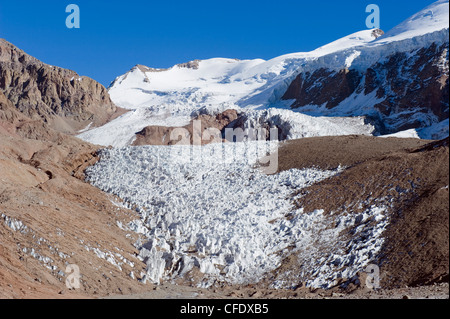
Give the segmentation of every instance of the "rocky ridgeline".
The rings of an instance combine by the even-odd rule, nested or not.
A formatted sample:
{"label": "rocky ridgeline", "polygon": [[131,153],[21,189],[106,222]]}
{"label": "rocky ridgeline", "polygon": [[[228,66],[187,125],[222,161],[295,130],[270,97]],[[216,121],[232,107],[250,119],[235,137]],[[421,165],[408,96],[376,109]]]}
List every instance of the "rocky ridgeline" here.
{"label": "rocky ridgeline", "polygon": [[449,46],[448,42],[443,44],[434,43],[427,47],[409,52],[399,52],[382,58],[365,70],[351,68],[342,68],[339,72],[323,68],[310,72],[301,72],[290,85],[283,97],[286,100],[294,99],[293,109],[301,110],[310,105],[323,105],[332,113],[334,108],[344,105],[346,99],[362,96],[361,103],[367,103],[367,96],[377,99],[378,103],[374,104],[374,118],[378,131],[382,133],[389,133],[431,125],[435,121],[442,121],[449,118],[449,77],[448,52]]}
{"label": "rocky ridgeline", "polygon": [[28,117],[35,120],[43,120],[56,130],[67,133],[73,133],[89,125],[99,126],[104,124],[119,110],[111,100],[107,91],[101,84],[87,77],[81,77],[73,71],[45,64],[4,40],[0,39],[0,92],[21,112]]}

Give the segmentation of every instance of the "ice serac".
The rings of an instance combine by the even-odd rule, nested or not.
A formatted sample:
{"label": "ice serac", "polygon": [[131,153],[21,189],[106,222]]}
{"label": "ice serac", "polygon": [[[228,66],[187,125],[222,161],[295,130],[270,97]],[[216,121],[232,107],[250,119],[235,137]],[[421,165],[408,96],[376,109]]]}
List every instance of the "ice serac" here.
{"label": "ice serac", "polygon": [[106,88],[99,83],[87,77],[81,77],[73,71],[48,65],[32,57],[5,40],[0,39],[0,92],[21,112],[28,117],[35,120],[44,120],[53,128],[66,133],[74,133],[89,125],[94,126],[100,126],[106,123],[117,110],[117,108],[110,98]]}
{"label": "ice serac", "polygon": [[[343,54],[349,58],[348,63],[338,70],[323,67],[313,70],[302,70],[291,84],[283,96],[285,100],[296,100],[292,105],[293,109],[309,114],[335,116],[353,115],[370,116],[376,124],[379,133],[386,134],[409,130],[417,130],[416,134],[422,137],[439,139],[448,136],[448,129],[442,132],[440,123],[445,123],[449,117],[449,83],[448,70],[449,28],[448,1],[438,1],[421,11],[380,37],[363,46],[354,48],[353,53],[345,50],[335,55]],[[424,128],[428,128],[426,136],[421,134]]]}

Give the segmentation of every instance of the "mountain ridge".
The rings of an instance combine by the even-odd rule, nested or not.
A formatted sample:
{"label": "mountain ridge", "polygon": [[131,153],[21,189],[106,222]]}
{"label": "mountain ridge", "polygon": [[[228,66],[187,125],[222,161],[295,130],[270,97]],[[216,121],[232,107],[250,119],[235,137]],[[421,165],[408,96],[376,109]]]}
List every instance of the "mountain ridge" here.
{"label": "mountain ridge", "polygon": [[[117,77],[108,90],[112,99],[118,106],[131,110],[130,114],[116,121],[118,128],[128,130],[120,133],[118,145],[132,144],[134,134],[149,126],[185,126],[200,109],[206,110],[214,116],[232,108],[243,113],[263,111],[273,108],[292,113],[293,120],[300,113],[314,117],[365,117],[367,122],[375,126],[374,135],[398,134],[402,136],[411,131],[407,136],[416,136],[426,139],[441,139],[449,135],[445,127],[448,122],[448,13],[448,1],[440,0],[427,7],[384,34],[381,30],[365,30],[354,33],[312,51],[288,54],[269,60],[239,60],[216,58],[187,62],[195,64],[195,68],[182,68],[179,64],[167,69],[151,69],[147,67],[134,67],[124,75]],[[118,135],[113,124],[84,133],[80,137],[100,144],[111,145],[109,141],[102,141],[101,135]],[[292,138],[305,135],[298,131],[292,131]],[[160,121],[163,113],[166,121]],[[261,118],[261,123],[269,120]],[[135,124],[130,125],[132,117]]]}
{"label": "mountain ridge", "polygon": [[11,101],[15,108],[28,117],[35,120],[43,120],[53,128],[61,132],[73,134],[89,125],[96,126],[101,126],[122,112],[111,100],[107,91],[101,84],[90,78],[83,76],[79,76],[75,71],[49,65],[29,55],[6,40],[0,39],[0,89],[7,99]]}

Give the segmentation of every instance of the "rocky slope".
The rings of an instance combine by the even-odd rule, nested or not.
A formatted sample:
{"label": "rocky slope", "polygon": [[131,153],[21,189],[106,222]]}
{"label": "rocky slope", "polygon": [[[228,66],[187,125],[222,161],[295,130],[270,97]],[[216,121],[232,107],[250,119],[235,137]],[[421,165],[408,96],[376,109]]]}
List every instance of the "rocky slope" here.
{"label": "rocky slope", "polygon": [[[119,226],[118,221],[124,222],[134,218],[134,213],[125,209],[121,209],[112,203],[112,198],[79,179],[83,177],[83,168],[95,161],[96,147],[82,142],[76,139],[55,133],[56,140],[49,142],[28,139],[0,132],[0,298],[62,298],[91,297],[143,291],[139,282],[130,276],[131,272],[138,276],[143,267],[136,257],[136,251],[132,244],[138,238],[133,234],[128,235]],[[80,268],[81,278],[81,289],[70,291],[66,286],[65,282],[69,275],[67,268],[68,264],[75,264]]]}
{"label": "rocky slope", "polygon": [[[301,112],[333,116],[345,114],[354,114],[365,115],[371,118],[377,126],[378,131],[383,134],[435,126],[445,122],[448,127],[449,97],[449,29],[448,0],[438,0],[404,21],[377,39],[365,45],[357,46],[346,52],[347,59],[339,68],[328,67],[311,70],[301,70],[284,95],[282,99],[294,99],[293,108]],[[437,128],[432,134],[420,134],[422,138],[433,139],[440,139],[448,136],[448,128],[445,134]]]}
{"label": "rocky slope", "polygon": [[313,105],[319,105],[326,108],[328,113],[333,113],[333,109],[337,107],[346,100],[356,100],[360,96],[360,102],[364,103],[364,96],[370,96],[378,101],[367,115],[372,116],[379,133],[386,134],[416,128],[431,126],[432,124],[446,120],[449,116],[449,91],[448,52],[449,46],[448,42],[444,44],[432,43],[430,46],[408,52],[395,53],[381,59],[364,70],[346,68],[339,71],[324,69],[299,74],[289,87],[282,99],[295,101],[291,107],[300,111]]}
{"label": "rocky slope", "polygon": [[[215,116],[204,114],[195,117],[189,124],[181,128],[188,136],[187,141],[189,144],[204,145],[214,141],[222,142],[222,141],[225,136],[225,128],[229,127],[231,123],[235,121],[239,118],[239,114],[234,110],[227,110]],[[173,145],[180,142],[181,136],[175,131],[177,127],[153,126],[148,126],[136,134],[136,140],[131,144],[135,146],[146,145]],[[211,130],[211,139],[205,140],[203,139],[203,135],[206,129],[214,129],[214,131]]]}
{"label": "rocky slope", "polygon": [[[343,165],[350,167],[339,175],[318,183],[300,192],[295,200],[297,206],[303,208],[306,214],[321,208],[329,218],[336,221],[336,226],[345,221],[346,216],[359,216],[354,223],[348,224],[346,230],[341,233],[341,240],[345,244],[344,250],[349,250],[361,241],[370,240],[371,234],[369,229],[381,221],[366,216],[371,207],[384,207],[388,222],[382,233],[384,241],[379,252],[368,255],[372,263],[380,266],[381,286],[392,288],[419,286],[448,281],[449,271],[449,143],[448,139],[431,143],[415,140],[376,139],[355,136],[343,138],[323,138],[299,140],[288,143],[280,149],[280,169],[313,167],[331,168]],[[303,257],[294,255],[273,275],[277,278],[282,274],[293,274],[303,267]],[[364,278],[360,276],[356,278],[342,278],[341,284],[349,280],[353,284],[360,285]],[[318,261],[317,268],[329,262],[332,268],[336,261],[332,259]],[[367,229],[361,235],[357,233],[362,229]],[[306,149],[312,149],[312,152],[300,152]],[[344,268],[352,264],[351,258]],[[337,266],[335,271],[342,271]]]}
{"label": "rocky slope", "polygon": [[[139,274],[141,267],[132,243],[136,239],[135,234],[125,234],[117,222],[134,218],[134,212],[113,205],[112,198],[84,182],[84,168],[96,162],[97,147],[63,133],[76,131],[88,123],[101,124],[117,111],[104,88],[93,80],[85,79],[78,81],[75,72],[45,65],[1,39],[0,44],[0,257],[0,298],[73,298],[103,296],[111,293],[140,292],[143,286],[129,275],[133,272]],[[64,283],[68,275],[66,268],[70,263],[80,266],[82,289],[70,292]]]}
{"label": "rocky slope", "polygon": [[87,77],[81,77],[73,71],[48,65],[30,56],[7,41],[0,39],[0,90],[7,99],[11,101],[15,108],[33,120],[43,120],[58,131],[69,133],[74,133],[89,125],[93,127],[102,125],[112,119],[116,112],[120,111],[111,100],[107,91],[101,84]]}

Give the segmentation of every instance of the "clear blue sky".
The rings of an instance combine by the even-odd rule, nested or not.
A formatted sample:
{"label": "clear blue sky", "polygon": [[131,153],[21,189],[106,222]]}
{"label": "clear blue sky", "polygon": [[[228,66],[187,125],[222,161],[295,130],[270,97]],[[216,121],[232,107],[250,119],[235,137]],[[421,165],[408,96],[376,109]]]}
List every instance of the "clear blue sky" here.
{"label": "clear blue sky", "polygon": [[[126,72],[137,63],[152,67],[163,68],[191,60],[218,57],[246,59],[261,58],[266,60],[283,54],[311,50],[354,32],[366,29],[365,20],[368,14],[364,12],[367,5],[373,3],[379,5],[381,12],[381,28],[386,31],[433,2],[433,0],[346,0],[342,1],[262,0],[230,0],[226,1],[204,0],[179,1],[129,0],[125,1],[111,0],[29,0],[17,1],[0,0],[0,36],[32,55],[46,63],[70,69],[95,79],[106,86],[118,76]],[[66,6],[72,3],[77,4],[81,11],[81,29],[68,29],[65,24],[66,18],[69,14],[65,12]]]}

